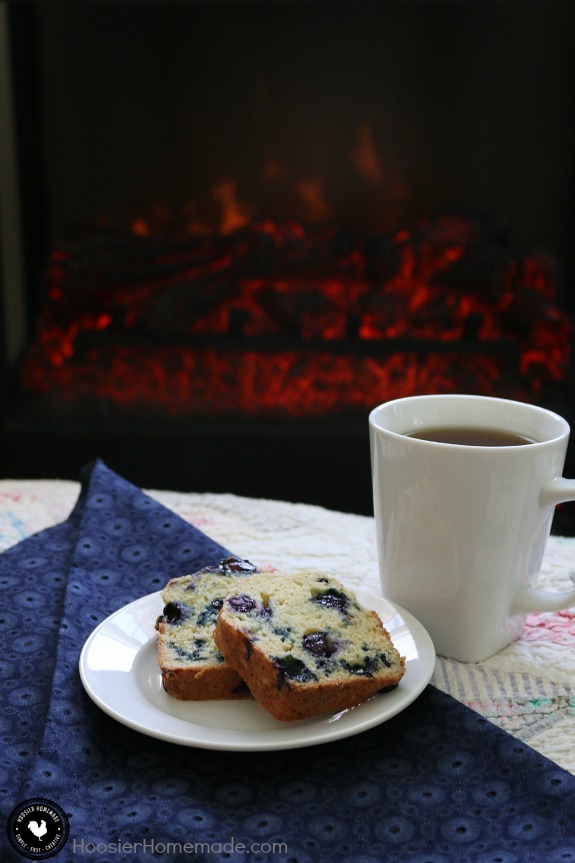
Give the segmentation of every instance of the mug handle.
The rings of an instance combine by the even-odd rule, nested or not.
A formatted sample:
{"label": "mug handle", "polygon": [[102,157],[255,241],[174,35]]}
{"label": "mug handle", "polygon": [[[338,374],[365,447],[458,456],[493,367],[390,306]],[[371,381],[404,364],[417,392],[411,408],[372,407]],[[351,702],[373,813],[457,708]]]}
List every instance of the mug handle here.
{"label": "mug handle", "polygon": [[[515,599],[512,611],[515,614],[566,610],[575,604],[575,588],[567,591],[550,591],[527,587],[521,590]],[[541,506],[552,506],[561,503],[575,500],[575,481],[560,476],[543,488],[540,499]]]}

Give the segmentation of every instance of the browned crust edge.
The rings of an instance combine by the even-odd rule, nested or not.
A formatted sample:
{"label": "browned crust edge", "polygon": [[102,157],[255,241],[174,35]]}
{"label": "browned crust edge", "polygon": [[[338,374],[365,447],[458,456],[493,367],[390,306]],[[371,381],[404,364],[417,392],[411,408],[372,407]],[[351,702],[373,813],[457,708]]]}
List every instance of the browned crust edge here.
{"label": "browned crust edge", "polygon": [[251,694],[245,682],[234,669],[225,665],[220,667],[190,668],[161,668],[163,687],[169,695],[180,700],[233,700],[250,698]]}

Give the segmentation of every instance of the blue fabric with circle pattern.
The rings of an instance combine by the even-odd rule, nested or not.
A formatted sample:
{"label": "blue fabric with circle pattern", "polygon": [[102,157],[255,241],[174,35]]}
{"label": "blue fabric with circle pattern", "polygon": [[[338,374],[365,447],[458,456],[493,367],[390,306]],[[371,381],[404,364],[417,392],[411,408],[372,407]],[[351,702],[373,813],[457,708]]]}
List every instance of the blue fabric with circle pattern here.
{"label": "blue fabric with circle pattern", "polygon": [[[84,693],[77,670],[82,644],[97,624],[126,603],[160,588],[171,578],[243,550],[226,550],[108,469],[101,461],[84,470],[80,498],[68,521],[25,540],[0,556],[0,587],[2,594],[0,674],[3,682],[0,778],[4,817],[22,800],[41,796],[59,803],[70,819],[70,838],[56,859],[130,862],[146,860],[275,863],[382,863],[567,863],[575,860],[575,778],[466,707],[431,686],[402,714],[374,729],[342,741],[290,752],[237,753],[197,750],[145,737],[107,717]],[[5,841],[2,860],[23,860]]]}

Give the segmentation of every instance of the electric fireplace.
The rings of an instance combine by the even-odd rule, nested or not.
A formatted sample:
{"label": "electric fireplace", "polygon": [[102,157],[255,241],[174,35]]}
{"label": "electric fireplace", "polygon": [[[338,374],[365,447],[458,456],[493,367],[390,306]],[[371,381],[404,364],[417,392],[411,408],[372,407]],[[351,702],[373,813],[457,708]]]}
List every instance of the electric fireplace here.
{"label": "electric fireplace", "polygon": [[481,393],[538,402],[572,417],[572,261],[575,62],[575,6],[570,2],[414,1],[255,2],[109,3],[4,4],[2,27],[10,62],[2,96],[4,172],[2,255],[5,328],[3,473],[24,476],[75,476],[81,463],[99,455],[139,484],[299,499],[359,512],[371,512],[367,416],[371,407],[386,399],[427,392]]}

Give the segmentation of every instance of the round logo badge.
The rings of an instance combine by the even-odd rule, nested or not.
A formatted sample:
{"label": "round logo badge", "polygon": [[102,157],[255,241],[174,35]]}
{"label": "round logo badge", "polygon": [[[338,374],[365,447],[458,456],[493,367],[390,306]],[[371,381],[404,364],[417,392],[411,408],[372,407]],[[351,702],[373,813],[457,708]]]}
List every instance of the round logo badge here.
{"label": "round logo badge", "polygon": [[33,798],[23,802],[14,809],[9,818],[7,827],[8,837],[15,850],[25,857],[35,860],[41,860],[54,856],[63,848],[67,840],[69,831],[69,824],[65,814],[60,806],[49,800],[42,798]]}

